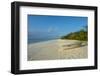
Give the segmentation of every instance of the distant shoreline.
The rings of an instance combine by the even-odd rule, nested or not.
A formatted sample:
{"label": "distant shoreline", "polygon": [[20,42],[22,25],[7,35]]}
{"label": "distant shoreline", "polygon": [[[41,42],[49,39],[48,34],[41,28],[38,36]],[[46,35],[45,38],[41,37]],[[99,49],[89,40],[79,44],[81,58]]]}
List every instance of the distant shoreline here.
{"label": "distant shoreline", "polygon": [[28,40],[28,44],[36,43],[48,41],[53,40],[60,39],[58,38],[53,39],[55,38],[51,39],[42,39],[38,40],[40,39],[36,40],[35,39],[33,40]]}

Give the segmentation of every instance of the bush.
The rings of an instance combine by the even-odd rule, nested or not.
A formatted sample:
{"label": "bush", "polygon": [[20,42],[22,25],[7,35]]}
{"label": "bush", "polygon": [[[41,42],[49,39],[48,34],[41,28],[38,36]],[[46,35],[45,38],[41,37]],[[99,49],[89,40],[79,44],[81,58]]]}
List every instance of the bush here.
{"label": "bush", "polygon": [[74,40],[87,41],[88,39],[88,35],[86,34],[88,34],[86,30],[82,29],[81,30],[76,32],[70,33],[66,35],[61,37],[61,39],[70,39]]}

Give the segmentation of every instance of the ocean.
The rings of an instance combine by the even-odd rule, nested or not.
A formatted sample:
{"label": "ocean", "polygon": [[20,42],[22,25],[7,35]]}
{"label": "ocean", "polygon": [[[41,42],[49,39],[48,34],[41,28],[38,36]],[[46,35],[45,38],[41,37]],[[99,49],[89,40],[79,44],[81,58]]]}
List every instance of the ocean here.
{"label": "ocean", "polygon": [[41,42],[45,41],[58,39],[59,38],[45,38],[43,39],[28,39],[28,44]]}

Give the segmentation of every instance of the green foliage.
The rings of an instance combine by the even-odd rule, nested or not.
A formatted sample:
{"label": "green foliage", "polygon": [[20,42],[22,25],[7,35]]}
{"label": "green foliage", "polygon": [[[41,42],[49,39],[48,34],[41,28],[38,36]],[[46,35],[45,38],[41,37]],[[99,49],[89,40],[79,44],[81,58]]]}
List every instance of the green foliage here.
{"label": "green foliage", "polygon": [[72,32],[66,35],[61,37],[61,39],[69,39],[74,40],[87,41],[88,39],[88,34],[87,36],[88,32],[87,34],[87,28],[83,29],[82,29],[76,32]]}

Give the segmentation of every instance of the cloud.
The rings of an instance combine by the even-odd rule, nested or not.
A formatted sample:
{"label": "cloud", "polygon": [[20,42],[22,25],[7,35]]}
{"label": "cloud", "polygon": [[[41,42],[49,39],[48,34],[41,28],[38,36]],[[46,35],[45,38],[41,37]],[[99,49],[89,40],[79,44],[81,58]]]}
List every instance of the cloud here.
{"label": "cloud", "polygon": [[49,33],[53,31],[53,28],[49,27],[51,28],[48,28],[47,32]]}
{"label": "cloud", "polygon": [[58,31],[57,30],[57,28],[55,27],[49,27],[47,31],[49,33]]}
{"label": "cloud", "polygon": [[58,35],[57,29],[58,31],[57,27],[49,27],[46,29],[34,29],[28,30],[28,36],[35,37],[41,37],[39,38],[46,36],[51,37],[56,35],[57,33]]}

